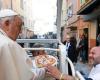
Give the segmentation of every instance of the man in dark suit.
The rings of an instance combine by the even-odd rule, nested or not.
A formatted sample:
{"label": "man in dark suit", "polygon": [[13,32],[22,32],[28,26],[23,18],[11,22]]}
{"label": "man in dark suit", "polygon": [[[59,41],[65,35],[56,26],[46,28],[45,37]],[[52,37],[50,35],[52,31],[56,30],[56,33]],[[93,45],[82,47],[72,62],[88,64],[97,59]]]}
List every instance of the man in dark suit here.
{"label": "man in dark suit", "polygon": [[[69,59],[74,63],[78,62],[77,61],[76,52],[76,39],[73,37],[71,37],[67,36],[66,49]],[[68,65],[68,71],[69,75],[72,75],[71,69],[69,63]]]}

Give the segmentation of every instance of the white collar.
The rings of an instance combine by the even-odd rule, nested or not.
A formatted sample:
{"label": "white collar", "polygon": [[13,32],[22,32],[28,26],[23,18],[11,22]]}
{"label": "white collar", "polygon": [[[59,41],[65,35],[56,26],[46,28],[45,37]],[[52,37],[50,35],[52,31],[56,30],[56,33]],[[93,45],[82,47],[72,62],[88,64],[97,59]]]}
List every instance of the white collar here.
{"label": "white collar", "polygon": [[1,29],[0,28],[0,33],[6,36],[8,35]]}
{"label": "white collar", "polygon": [[[7,37],[12,40],[11,38],[9,38],[7,34],[1,29],[0,30],[0,34],[1,34]],[[15,43],[16,41],[13,40]]]}

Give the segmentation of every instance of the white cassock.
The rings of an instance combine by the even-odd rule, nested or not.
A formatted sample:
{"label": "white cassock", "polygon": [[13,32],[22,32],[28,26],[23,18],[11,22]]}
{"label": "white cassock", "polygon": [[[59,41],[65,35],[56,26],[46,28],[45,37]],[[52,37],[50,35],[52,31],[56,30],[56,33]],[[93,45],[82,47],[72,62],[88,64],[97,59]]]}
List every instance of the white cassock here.
{"label": "white cassock", "polygon": [[32,71],[32,64],[31,60],[28,56],[25,50],[24,50],[19,46],[21,45],[19,45],[14,41],[7,37],[7,36],[0,28],[0,80],[39,80],[34,78],[36,77],[34,76],[38,76],[34,73],[33,72],[35,71]]}

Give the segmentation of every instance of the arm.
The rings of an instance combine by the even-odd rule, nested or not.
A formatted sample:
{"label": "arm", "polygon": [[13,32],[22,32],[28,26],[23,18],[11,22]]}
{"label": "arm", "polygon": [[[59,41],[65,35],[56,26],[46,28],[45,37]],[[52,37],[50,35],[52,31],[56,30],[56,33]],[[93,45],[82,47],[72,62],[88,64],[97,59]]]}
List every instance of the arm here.
{"label": "arm", "polygon": [[[33,80],[41,80],[42,78],[44,78],[45,75],[45,69],[44,68],[35,68],[33,66],[34,63],[32,62],[31,58],[27,55],[26,51],[23,50],[19,45],[16,44],[12,44],[12,45],[10,44],[10,49],[9,50],[11,49],[11,50],[15,52],[11,54],[15,55],[15,58],[18,57],[17,60],[16,60],[20,66],[24,65],[21,70],[25,71],[23,72],[23,75],[25,75],[26,71],[29,70],[32,73]],[[27,72],[27,75],[29,74],[29,72]],[[26,67],[27,67],[25,70],[23,70]],[[13,50],[11,48],[13,48]],[[17,60],[19,60],[19,62]],[[20,62],[22,62],[20,63]],[[13,45],[13,46],[12,45]],[[26,77],[27,77],[27,76]]]}
{"label": "arm", "polygon": [[66,74],[61,73],[56,67],[52,66],[47,66],[46,69],[47,67],[48,74],[49,74],[53,77],[60,80],[75,80],[75,78]]}
{"label": "arm", "polygon": [[45,77],[45,69],[43,68],[33,68],[32,71],[35,75],[36,76],[32,79],[35,80],[43,80]]}

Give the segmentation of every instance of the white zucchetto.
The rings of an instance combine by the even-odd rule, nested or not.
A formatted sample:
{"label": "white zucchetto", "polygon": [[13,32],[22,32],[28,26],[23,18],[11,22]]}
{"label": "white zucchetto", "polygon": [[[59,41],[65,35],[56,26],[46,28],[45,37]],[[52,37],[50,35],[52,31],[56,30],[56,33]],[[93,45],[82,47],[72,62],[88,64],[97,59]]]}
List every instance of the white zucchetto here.
{"label": "white zucchetto", "polygon": [[0,18],[13,16],[18,15],[20,15],[14,11],[10,9],[1,9],[0,12]]}

